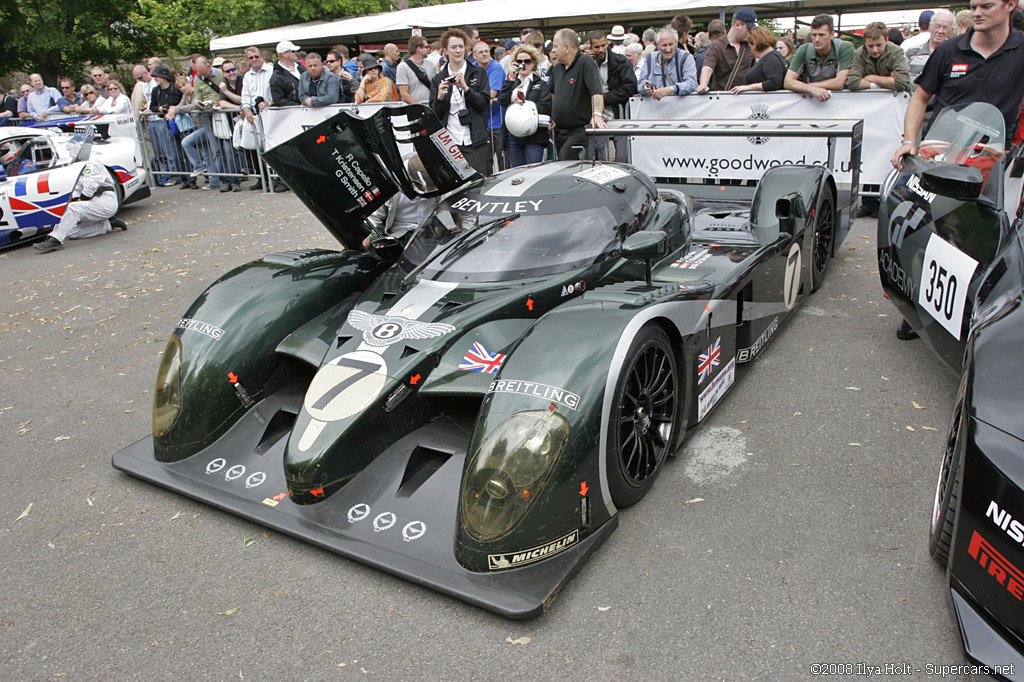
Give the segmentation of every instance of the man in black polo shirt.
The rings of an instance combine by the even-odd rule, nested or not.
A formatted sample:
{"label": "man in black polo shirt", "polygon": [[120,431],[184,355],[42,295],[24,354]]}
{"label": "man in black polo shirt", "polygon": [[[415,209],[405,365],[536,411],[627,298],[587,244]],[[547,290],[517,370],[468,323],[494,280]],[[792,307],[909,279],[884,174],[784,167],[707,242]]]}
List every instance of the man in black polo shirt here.
{"label": "man in black polo shirt", "polygon": [[[901,168],[903,156],[918,154],[917,139],[924,121],[928,100],[934,95],[936,100],[934,111],[939,112],[946,107],[960,103],[985,102],[996,106],[1004,116],[1007,141],[1012,140],[1024,96],[1024,47],[1024,33],[1011,28],[1010,19],[1016,8],[1017,0],[971,0],[970,9],[972,28],[966,33],[941,43],[932,54],[915,82],[918,86],[911,99],[905,116],[903,142],[890,160],[894,167]],[[904,340],[916,339],[918,335],[904,318],[897,332],[897,338]]]}
{"label": "man in black polo shirt", "polygon": [[1018,0],[971,0],[970,10],[973,27],[968,33],[946,40],[937,47],[915,82],[918,86],[911,99],[905,116],[903,142],[892,158],[893,167],[901,168],[903,156],[918,154],[917,140],[923,123],[928,102],[933,95],[936,99],[935,112],[959,103],[986,102],[998,107],[1005,119],[1007,141],[1013,138],[1024,93],[1024,48],[1024,33],[1011,29],[1009,22]]}
{"label": "man in black polo shirt", "polygon": [[553,50],[558,62],[552,70],[549,86],[552,94],[552,119],[554,123],[555,144],[559,160],[578,159],[582,157],[580,148],[587,148],[585,128],[588,124],[601,128],[607,127],[602,114],[604,107],[603,89],[598,67],[592,58],[580,52],[578,35],[571,29],[565,28],[556,32],[553,41]]}

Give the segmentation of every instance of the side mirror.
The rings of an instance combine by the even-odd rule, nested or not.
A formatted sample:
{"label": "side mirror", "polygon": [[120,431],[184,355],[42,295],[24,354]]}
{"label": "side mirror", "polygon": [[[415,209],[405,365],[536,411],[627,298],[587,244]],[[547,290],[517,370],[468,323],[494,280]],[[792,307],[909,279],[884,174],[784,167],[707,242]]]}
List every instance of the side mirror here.
{"label": "side mirror", "polygon": [[404,249],[403,245],[396,238],[389,236],[384,236],[371,239],[370,247],[375,254],[383,260],[389,263],[395,263],[400,257]]}
{"label": "side mirror", "polygon": [[975,200],[980,196],[984,183],[984,177],[980,169],[972,166],[950,165],[941,165],[925,170],[921,177],[921,186],[923,190],[942,196],[951,198],[961,201],[970,201]]}
{"label": "side mirror", "polygon": [[795,227],[795,219],[803,217],[804,211],[802,197],[798,192],[790,192],[776,200],[775,213],[776,217],[779,221],[780,231],[793,235]]}
{"label": "side mirror", "polygon": [[668,234],[660,231],[641,231],[633,234],[624,241],[622,249],[623,257],[633,260],[643,260],[645,264],[645,279],[648,286],[652,286],[652,261],[666,255],[668,251]]}

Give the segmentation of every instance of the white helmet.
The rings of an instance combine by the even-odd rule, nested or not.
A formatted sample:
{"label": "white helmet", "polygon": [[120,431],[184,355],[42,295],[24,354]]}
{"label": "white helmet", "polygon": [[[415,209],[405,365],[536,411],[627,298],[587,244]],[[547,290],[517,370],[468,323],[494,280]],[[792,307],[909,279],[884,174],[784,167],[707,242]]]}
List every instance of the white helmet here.
{"label": "white helmet", "polygon": [[509,133],[517,137],[527,137],[536,132],[539,126],[539,118],[536,105],[533,101],[525,101],[513,103],[508,109],[506,113],[505,123]]}

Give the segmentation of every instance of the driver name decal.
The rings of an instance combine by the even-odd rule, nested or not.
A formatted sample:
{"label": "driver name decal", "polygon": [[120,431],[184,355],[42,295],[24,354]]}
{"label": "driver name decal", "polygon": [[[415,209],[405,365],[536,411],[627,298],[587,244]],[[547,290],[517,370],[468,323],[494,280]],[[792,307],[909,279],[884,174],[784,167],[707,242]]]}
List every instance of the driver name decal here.
{"label": "driver name decal", "polygon": [[580,396],[564,389],[540,383],[518,380],[496,380],[491,383],[488,393],[513,393],[531,396],[562,405],[575,411],[580,401]]}
{"label": "driver name decal", "polygon": [[535,562],[558,553],[575,544],[579,538],[579,532],[575,530],[570,533],[549,543],[518,552],[512,552],[501,554],[488,554],[488,570],[498,570],[509,569]]}
{"label": "driver name decal", "polygon": [[531,211],[538,212],[544,199],[534,201],[530,200],[510,202],[502,201],[486,202],[468,198],[463,198],[451,204],[451,209],[480,214],[501,214],[522,213]]}
{"label": "driver name decal", "polygon": [[716,378],[710,383],[706,389],[699,394],[698,403],[698,421],[703,420],[707,416],[711,409],[724,395],[730,386],[734,383],[736,359],[732,358],[722,371],[721,370]]}
{"label": "driver name decal", "polygon": [[339,167],[335,172],[335,175],[353,198],[363,207],[381,194],[380,190],[374,185],[372,180],[362,169],[352,153],[344,155],[336,148],[331,150],[331,155]]}

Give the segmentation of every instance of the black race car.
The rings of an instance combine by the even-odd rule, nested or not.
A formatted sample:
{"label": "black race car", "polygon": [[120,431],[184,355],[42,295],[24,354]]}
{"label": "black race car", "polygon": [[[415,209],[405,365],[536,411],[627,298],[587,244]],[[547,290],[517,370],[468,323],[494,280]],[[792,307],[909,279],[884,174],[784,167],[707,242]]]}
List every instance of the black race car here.
{"label": "black race car", "polygon": [[981,673],[1007,679],[1024,671],[1024,423],[1018,410],[1024,402],[1024,385],[1016,371],[1019,345],[1024,338],[1024,256],[1021,239],[1024,234],[1024,158],[1020,147],[1007,154],[1003,117],[989,104],[975,103],[960,110],[943,110],[920,145],[920,156],[905,158],[902,171],[892,173],[885,186],[878,224],[878,255],[883,288],[911,326],[961,378],[937,483],[929,539],[930,554],[948,570],[951,601],[969,660],[979,665]]}
{"label": "black race car", "polygon": [[[638,169],[621,164],[558,162],[515,169],[484,180],[475,175],[429,109],[413,106],[382,109],[365,119],[344,111],[265,153],[279,174],[342,243],[356,247],[368,233],[366,216],[399,190],[416,201],[440,202],[403,248],[391,236],[374,239],[372,252],[307,250],[273,254],[228,273],[201,295],[177,322],[157,374],[152,435],[115,454],[116,468],[400,576],[514,618],[539,614],[618,523],[618,510],[641,500],[669,456],[712,411],[804,299],[821,284],[850,205],[841,219],[836,184],[825,167],[787,166],[772,170],[744,197],[695,201],[676,189],[660,188]],[[703,133],[772,134],[853,138],[859,151],[860,121],[822,127],[782,121],[705,127]]]}

